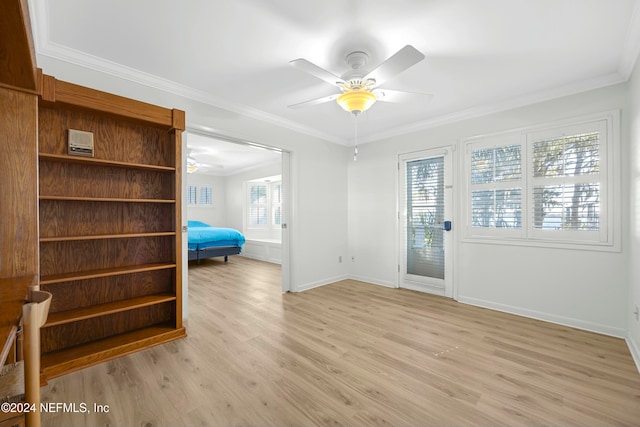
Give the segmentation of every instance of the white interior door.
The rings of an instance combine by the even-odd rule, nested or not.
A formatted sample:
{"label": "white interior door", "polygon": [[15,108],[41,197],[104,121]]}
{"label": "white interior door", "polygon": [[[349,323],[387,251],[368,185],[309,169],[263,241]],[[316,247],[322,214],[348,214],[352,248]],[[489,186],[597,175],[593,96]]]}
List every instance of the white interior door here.
{"label": "white interior door", "polygon": [[406,154],[399,156],[399,231],[400,239],[399,286],[405,288],[449,297],[453,297],[452,264],[453,233],[452,214],[453,188],[452,175],[452,154],[450,149],[439,149]]}
{"label": "white interior door", "polygon": [[283,150],[281,165],[282,182],[281,205],[282,222],[281,233],[281,246],[282,250],[281,255],[281,284],[283,293],[290,291],[290,245],[291,197],[291,172],[290,153]]}

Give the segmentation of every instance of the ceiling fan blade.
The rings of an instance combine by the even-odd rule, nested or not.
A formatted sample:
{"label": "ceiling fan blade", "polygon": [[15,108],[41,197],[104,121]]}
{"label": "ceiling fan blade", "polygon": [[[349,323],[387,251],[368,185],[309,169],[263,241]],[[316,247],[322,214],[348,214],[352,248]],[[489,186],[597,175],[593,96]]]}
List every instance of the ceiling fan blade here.
{"label": "ceiling fan blade", "polygon": [[385,89],[376,89],[372,91],[375,94],[378,101],[391,102],[395,103],[406,102],[416,102],[414,101],[426,102],[430,101],[434,95],[430,94],[410,92],[401,91]]}
{"label": "ceiling fan blade", "polygon": [[375,87],[392,78],[419,62],[423,60],[425,56],[411,45],[406,45],[363,78],[364,80],[373,79],[375,80]]}
{"label": "ceiling fan blade", "polygon": [[289,108],[296,109],[309,106],[316,105],[327,102],[336,100],[340,94],[335,94],[320,98],[319,98],[298,103],[291,105],[288,106]]}
{"label": "ceiling fan blade", "polygon": [[343,79],[324,69],[312,63],[305,59],[302,58],[290,61],[289,63],[296,68],[306,72],[328,83],[339,87],[345,83]]}

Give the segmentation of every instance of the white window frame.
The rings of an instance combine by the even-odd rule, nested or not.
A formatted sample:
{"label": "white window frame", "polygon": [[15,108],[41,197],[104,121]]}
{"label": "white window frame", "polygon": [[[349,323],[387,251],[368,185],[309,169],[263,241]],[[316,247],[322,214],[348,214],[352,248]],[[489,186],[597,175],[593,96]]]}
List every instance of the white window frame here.
{"label": "white window frame", "polygon": [[[466,226],[466,235],[469,236],[493,238],[525,238],[524,227],[518,228],[481,228],[472,226],[472,199],[471,195],[474,190],[491,189],[498,189],[521,188],[521,211],[525,211],[527,203],[525,180],[527,172],[527,168],[523,158],[525,157],[523,139],[516,131],[492,136],[473,138],[467,142],[465,149],[465,158],[468,166],[464,170],[466,174],[467,190],[468,195],[466,204],[468,212],[468,216],[465,222]],[[472,151],[479,149],[505,147],[515,145],[521,145],[521,179],[517,181],[504,181],[486,184],[471,184],[471,157]]]}
{"label": "white window frame", "polygon": [[[469,137],[461,140],[465,154],[462,158],[463,190],[461,194],[463,201],[464,234],[462,242],[505,244],[619,252],[621,236],[620,110],[613,110],[606,112],[492,134]],[[551,185],[554,180],[547,178],[534,178],[532,170],[533,152],[533,142],[545,136],[561,136],[577,131],[596,128],[600,133],[600,169],[598,179],[589,182],[600,182],[600,218],[599,231],[558,230],[535,229],[533,222],[533,187],[544,182]],[[522,199],[522,227],[518,229],[505,229],[472,227],[472,191],[479,186],[471,184],[471,155],[473,151],[484,148],[506,146],[521,143]],[[513,182],[496,183],[492,188],[507,187]],[[569,183],[584,179],[580,178],[565,177],[564,182]]]}
{"label": "white window frame", "polygon": [[[282,208],[282,204],[274,202],[273,193],[276,185],[282,186],[282,180],[274,181],[269,181],[255,180],[245,182],[245,224],[247,230],[270,230],[281,229],[283,225],[275,223],[275,208],[278,207]],[[259,205],[264,207],[266,211],[267,221],[265,224],[251,224],[251,210],[252,206],[251,201],[251,189],[255,186],[266,186],[266,202]]]}

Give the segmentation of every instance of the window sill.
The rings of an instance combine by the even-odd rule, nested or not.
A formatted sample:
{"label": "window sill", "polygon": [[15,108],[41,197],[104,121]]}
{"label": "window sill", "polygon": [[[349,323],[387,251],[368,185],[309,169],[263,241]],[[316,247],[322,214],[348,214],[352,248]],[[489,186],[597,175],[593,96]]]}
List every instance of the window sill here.
{"label": "window sill", "polygon": [[505,245],[511,246],[534,247],[553,249],[580,250],[585,251],[610,252],[617,253],[621,252],[620,244],[595,242],[579,242],[557,241],[533,239],[508,238],[504,237],[489,237],[485,236],[479,237],[468,237],[461,239],[461,243],[478,244]]}

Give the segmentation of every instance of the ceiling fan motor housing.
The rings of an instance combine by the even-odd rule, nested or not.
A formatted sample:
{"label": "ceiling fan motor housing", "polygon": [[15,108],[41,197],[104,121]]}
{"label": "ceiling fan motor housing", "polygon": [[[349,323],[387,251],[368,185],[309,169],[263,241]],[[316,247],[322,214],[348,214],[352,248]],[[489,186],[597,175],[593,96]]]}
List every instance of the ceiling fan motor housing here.
{"label": "ceiling fan motor housing", "polygon": [[345,58],[346,63],[352,68],[341,77],[347,82],[351,83],[352,80],[360,80],[364,77],[366,73],[364,68],[369,60],[369,56],[367,53],[360,51],[355,51],[348,54]]}

